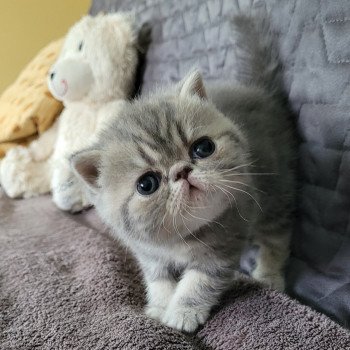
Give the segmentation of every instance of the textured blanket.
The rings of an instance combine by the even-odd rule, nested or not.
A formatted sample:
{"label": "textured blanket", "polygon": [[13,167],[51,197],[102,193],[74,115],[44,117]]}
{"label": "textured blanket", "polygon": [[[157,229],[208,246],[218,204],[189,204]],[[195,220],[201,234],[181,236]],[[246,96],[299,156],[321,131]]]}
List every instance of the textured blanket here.
{"label": "textured blanket", "polygon": [[[111,349],[267,349],[350,350],[350,333],[326,317],[286,296],[242,280],[227,294],[204,327],[192,336],[179,333],[146,318],[142,312],[144,305],[144,289],[141,277],[133,259],[124,248],[111,238],[92,210],[74,217],[55,208],[48,197],[19,201],[13,201],[0,194],[0,350]],[[298,119],[303,143],[301,149],[301,202],[300,215],[295,233],[293,255],[288,275],[292,291],[300,297],[345,323],[349,320],[350,311],[349,300],[350,272],[348,219],[350,203],[349,160],[348,153],[350,56],[348,41],[350,10],[347,0],[264,0],[271,14],[274,28],[280,36],[282,57],[286,68],[286,90]],[[198,64],[208,79],[232,78],[234,70],[234,51],[229,22],[239,3],[250,3],[246,0],[94,0],[92,12],[134,9],[141,25],[146,20],[153,25],[153,42],[150,48],[144,81],[145,90],[162,80],[179,80],[191,66]]]}
{"label": "textured blanket", "polygon": [[73,216],[64,213],[55,208],[49,197],[44,197],[20,201],[13,201],[2,196],[0,203],[0,350],[57,349],[105,350],[116,349],[157,349],[161,350],[172,349],[271,349],[350,350],[350,333],[326,317],[282,295],[246,281],[241,281],[227,294],[219,308],[213,312],[212,317],[198,333],[192,336],[182,334],[145,317],[142,312],[144,305],[144,289],[140,275],[132,257],[106,233],[93,211],[81,215]]}

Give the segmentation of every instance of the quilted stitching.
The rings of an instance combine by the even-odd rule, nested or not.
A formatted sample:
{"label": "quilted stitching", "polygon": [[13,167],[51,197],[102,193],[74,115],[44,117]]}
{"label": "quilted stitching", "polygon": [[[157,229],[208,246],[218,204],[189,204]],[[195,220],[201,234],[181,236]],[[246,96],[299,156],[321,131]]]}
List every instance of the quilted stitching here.
{"label": "quilted stitching", "polygon": [[273,30],[278,34],[281,56],[285,69],[285,88],[296,116],[302,142],[300,148],[300,208],[293,241],[293,253],[288,274],[291,285],[291,292],[305,301],[335,317],[345,324],[350,324],[350,306],[348,301],[350,293],[350,226],[349,219],[350,197],[350,136],[349,132],[350,122],[349,110],[350,98],[350,8],[348,0],[268,0],[258,1],[240,0],[138,0],[94,0],[91,12],[125,10],[133,9],[139,23],[149,21],[153,27],[153,42],[148,53],[148,61],[144,78],[144,92],[162,82],[177,81],[194,65],[200,66],[207,80],[233,79],[235,70],[235,49],[229,22],[234,13],[241,7],[253,4],[266,6],[269,11]]}

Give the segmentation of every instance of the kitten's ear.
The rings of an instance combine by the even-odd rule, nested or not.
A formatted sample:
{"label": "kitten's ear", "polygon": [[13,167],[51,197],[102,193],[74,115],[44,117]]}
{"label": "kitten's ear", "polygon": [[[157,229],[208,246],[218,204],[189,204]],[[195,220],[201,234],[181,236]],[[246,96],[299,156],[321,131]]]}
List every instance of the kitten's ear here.
{"label": "kitten's ear", "polygon": [[202,99],[207,99],[207,96],[202,77],[199,71],[197,70],[196,70],[186,75],[184,79],[180,81],[178,86],[179,96],[181,97],[183,96],[196,95]]}
{"label": "kitten's ear", "polygon": [[93,149],[88,149],[77,153],[73,155],[70,159],[71,166],[75,174],[80,180],[84,182],[87,187],[95,193],[99,190],[97,182],[99,173],[100,157],[101,159],[100,151]]}

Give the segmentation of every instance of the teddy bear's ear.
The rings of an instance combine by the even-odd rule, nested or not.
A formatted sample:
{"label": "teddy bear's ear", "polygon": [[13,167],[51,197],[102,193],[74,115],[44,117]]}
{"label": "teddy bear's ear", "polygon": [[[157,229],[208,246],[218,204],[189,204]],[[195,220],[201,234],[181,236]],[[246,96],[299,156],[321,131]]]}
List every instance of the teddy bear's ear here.
{"label": "teddy bear's ear", "polygon": [[88,149],[79,152],[73,155],[70,159],[71,166],[75,174],[93,193],[97,193],[99,189],[98,183],[97,182],[99,174],[100,158],[101,158],[100,151],[93,149]]}

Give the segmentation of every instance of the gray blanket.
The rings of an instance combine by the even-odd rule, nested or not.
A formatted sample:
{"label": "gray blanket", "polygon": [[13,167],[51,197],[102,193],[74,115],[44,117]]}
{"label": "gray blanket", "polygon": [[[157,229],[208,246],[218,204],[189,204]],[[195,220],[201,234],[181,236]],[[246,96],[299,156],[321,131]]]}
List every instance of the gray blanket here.
{"label": "gray blanket", "polygon": [[149,21],[153,28],[153,41],[150,47],[144,79],[144,92],[162,81],[176,81],[181,79],[188,70],[197,65],[201,68],[207,80],[231,80],[235,75],[235,49],[229,20],[238,11],[246,11],[253,3],[253,7],[266,6],[272,28],[278,36],[282,62],[285,69],[285,88],[297,121],[302,143],[300,147],[300,204],[293,242],[292,256],[287,273],[290,294],[333,317],[346,326],[350,326],[350,227],[349,223],[350,207],[350,113],[350,4],[348,0],[137,0],[94,0],[91,12],[95,14],[101,11],[134,10],[139,22]]}
{"label": "gray blanket", "polygon": [[144,289],[141,277],[132,257],[107,234],[93,211],[82,215],[72,216],[59,211],[47,197],[16,201],[2,197],[0,204],[0,350],[61,349],[101,350],[120,349],[164,350],[169,349],[238,349],[242,350],[261,349],[277,350],[281,349],[340,350],[350,349],[350,333],[333,322],[325,316],[297,303],[286,296],[242,280],[225,296],[221,306],[214,311],[212,317],[196,335],[188,336],[161,325],[145,317],[142,312],[144,305]]}
{"label": "gray blanket", "polygon": [[[212,349],[270,349],[350,350],[350,333],[323,315],[283,295],[242,280],[226,295],[207,323],[192,337],[172,330],[146,318],[141,311],[144,306],[144,289],[141,277],[132,257],[108,235],[93,211],[74,216],[62,212],[55,208],[48,197],[14,201],[0,195],[0,350],[45,349]],[[349,319],[349,230],[348,221],[350,201],[349,187],[348,136],[349,66],[350,58],[348,41],[350,10],[347,0],[265,0],[273,19],[273,27],[279,35],[282,57],[286,67],[286,89],[296,115],[302,139],[300,166],[300,209],[294,237],[293,254],[288,274],[292,292],[346,324]],[[233,77],[234,71],[234,50],[229,23],[230,16],[237,10],[237,0],[112,0],[94,0],[92,13],[134,8],[140,24],[148,19],[153,25],[153,43],[150,48],[144,83],[144,91],[162,80],[179,80],[192,65],[199,64],[207,78],[213,80]]]}

